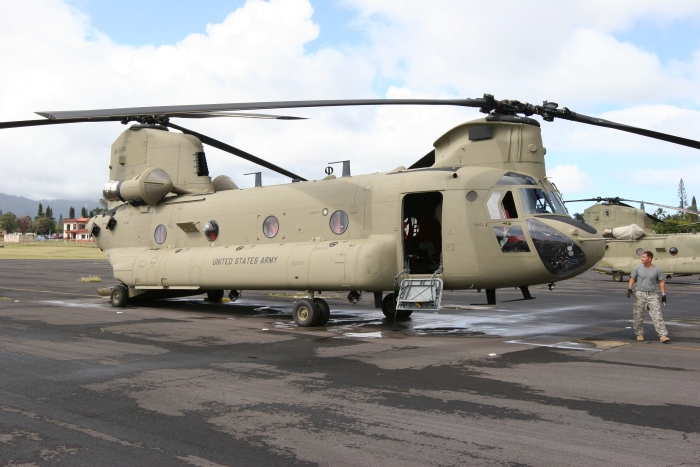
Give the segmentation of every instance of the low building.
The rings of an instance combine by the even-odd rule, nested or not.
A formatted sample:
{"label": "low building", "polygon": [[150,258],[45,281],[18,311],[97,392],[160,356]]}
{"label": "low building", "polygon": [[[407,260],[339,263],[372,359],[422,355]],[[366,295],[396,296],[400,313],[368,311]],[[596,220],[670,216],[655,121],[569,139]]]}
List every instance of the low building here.
{"label": "low building", "polygon": [[63,226],[63,240],[89,241],[92,241],[91,236],[87,228],[86,228],[90,218],[82,218],[66,219],[62,220]]}

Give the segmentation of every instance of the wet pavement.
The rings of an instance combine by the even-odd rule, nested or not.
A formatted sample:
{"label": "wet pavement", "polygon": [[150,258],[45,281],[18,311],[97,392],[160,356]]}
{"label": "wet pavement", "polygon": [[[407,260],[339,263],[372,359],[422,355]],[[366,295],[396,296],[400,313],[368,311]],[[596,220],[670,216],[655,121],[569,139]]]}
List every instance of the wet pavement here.
{"label": "wet pavement", "polygon": [[[660,345],[651,324],[645,324],[646,341],[637,343],[631,331],[632,300],[625,297],[626,285],[592,272],[559,284],[551,291],[545,286],[530,288],[535,300],[523,300],[519,290],[498,290],[497,305],[486,305],[485,294],[474,291],[446,292],[440,312],[416,312],[406,321],[387,320],[373,305],[372,293],[353,306],[338,292],[323,292],[333,311],[327,327],[299,328],[291,320],[292,293],[244,291],[241,299],[232,303],[208,303],[201,296],[136,304],[121,309],[111,308],[107,299],[95,296],[94,289],[114,284],[108,263],[101,261],[1,261],[0,265],[0,465],[170,465],[187,466],[288,465],[700,465],[700,317],[698,311],[700,284],[695,276],[667,281],[669,302],[663,311],[672,341]],[[102,283],[82,283],[81,276],[100,275]]]}

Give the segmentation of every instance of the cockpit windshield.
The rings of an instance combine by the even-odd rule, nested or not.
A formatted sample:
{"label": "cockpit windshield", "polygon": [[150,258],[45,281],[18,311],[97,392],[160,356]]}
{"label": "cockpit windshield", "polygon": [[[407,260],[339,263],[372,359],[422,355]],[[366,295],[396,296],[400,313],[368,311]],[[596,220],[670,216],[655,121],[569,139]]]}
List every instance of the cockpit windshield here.
{"label": "cockpit windshield", "polygon": [[568,213],[559,199],[550,192],[548,195],[543,189],[535,188],[519,188],[520,197],[522,202],[524,212],[526,215],[531,214],[557,214],[568,215]]}

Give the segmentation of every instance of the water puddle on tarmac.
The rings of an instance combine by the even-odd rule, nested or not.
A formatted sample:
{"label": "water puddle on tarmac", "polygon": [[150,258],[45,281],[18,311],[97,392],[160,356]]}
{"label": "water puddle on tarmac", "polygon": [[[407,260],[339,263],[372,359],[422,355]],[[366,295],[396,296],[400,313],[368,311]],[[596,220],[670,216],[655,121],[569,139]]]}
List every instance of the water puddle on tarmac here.
{"label": "water puddle on tarmac", "polygon": [[66,307],[94,308],[106,308],[108,304],[100,303],[73,302],[67,301],[63,301],[54,300],[50,301],[44,301],[42,302],[52,305]]}

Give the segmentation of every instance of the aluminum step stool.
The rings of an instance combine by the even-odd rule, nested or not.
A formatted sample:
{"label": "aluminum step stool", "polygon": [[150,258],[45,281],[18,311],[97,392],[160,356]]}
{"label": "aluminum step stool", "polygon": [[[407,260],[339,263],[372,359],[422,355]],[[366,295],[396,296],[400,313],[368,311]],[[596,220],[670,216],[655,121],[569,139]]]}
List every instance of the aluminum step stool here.
{"label": "aluminum step stool", "polygon": [[401,283],[398,295],[396,307],[396,311],[405,310],[436,311],[440,310],[440,305],[443,288],[443,283],[442,279],[436,277],[437,272],[430,278],[410,278],[404,279]]}

